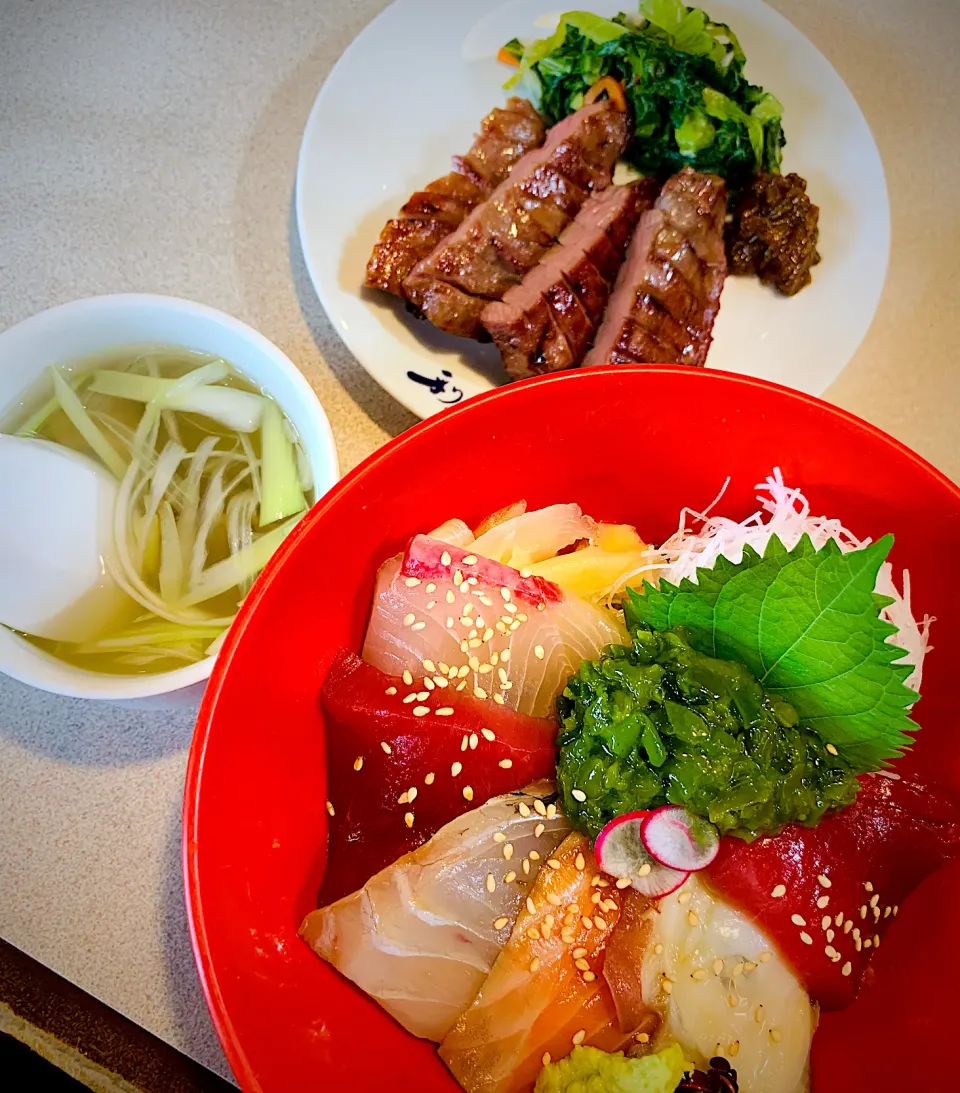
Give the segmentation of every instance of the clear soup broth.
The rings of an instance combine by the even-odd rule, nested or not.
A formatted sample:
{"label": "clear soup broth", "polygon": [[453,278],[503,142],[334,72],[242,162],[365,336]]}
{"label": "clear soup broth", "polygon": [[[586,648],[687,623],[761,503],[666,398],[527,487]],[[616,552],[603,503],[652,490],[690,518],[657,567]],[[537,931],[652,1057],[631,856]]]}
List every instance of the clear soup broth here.
{"label": "clear soup broth", "polygon": [[23,633],[22,637],[60,659],[87,670],[113,674],[156,673],[195,663],[215,651],[258,572],[313,500],[308,463],[292,426],[273,399],[225,361],[179,348],[150,345],[125,348],[82,359],[43,377],[26,395],[17,411],[0,423],[0,432],[31,436],[73,449],[104,463],[120,483],[111,556],[103,558],[109,574],[129,597],[129,609],[118,624],[82,642],[62,642]]}

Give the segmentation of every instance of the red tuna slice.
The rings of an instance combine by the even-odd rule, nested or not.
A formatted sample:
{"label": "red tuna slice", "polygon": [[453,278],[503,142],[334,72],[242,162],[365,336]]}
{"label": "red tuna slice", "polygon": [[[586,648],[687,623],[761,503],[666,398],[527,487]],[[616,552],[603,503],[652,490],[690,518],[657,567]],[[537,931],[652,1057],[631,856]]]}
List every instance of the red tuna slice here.
{"label": "red tuna slice", "polygon": [[802,980],[812,998],[826,1010],[842,1009],[854,1000],[868,962],[905,898],[926,876],[960,854],[960,802],[939,790],[872,774],[863,778],[861,791],[852,805],[809,829],[792,824],[778,836],[747,843],[735,838],[723,838],[718,859],[700,875],[717,894],[752,917],[776,944]]}
{"label": "red tuna slice", "polygon": [[329,825],[328,861],[319,901],[324,906],[360,888],[374,874],[428,840],[441,826],[492,798],[554,774],[555,727],[551,722],[531,717],[445,689],[418,692],[344,650],[337,655],[323,685],[321,699],[325,718],[328,761],[328,794],[332,809]]}
{"label": "red tuna slice", "polygon": [[[819,1093],[849,1093],[862,1089],[874,1093],[903,1093],[904,1089],[944,1091],[960,1084],[943,1051],[956,1034],[956,984],[960,978],[960,936],[956,928],[954,909],[960,901],[960,859],[933,873],[908,897],[895,922],[891,923],[880,952],[873,957],[864,985],[855,1003],[843,1012],[825,1015],[818,1026],[811,1053],[812,1087]],[[891,1034],[894,1023],[897,1044],[909,1045],[909,1080],[905,1082],[903,1066],[891,1065]]]}
{"label": "red tuna slice", "polygon": [[411,674],[413,691],[440,689],[471,695],[486,704],[508,707],[536,717],[554,716],[556,698],[583,660],[596,658],[606,644],[629,642],[621,621],[613,613],[573,597],[566,597],[559,587],[539,577],[524,578],[516,569],[441,542],[418,536],[401,562],[395,558],[381,566],[362,658],[390,675]]}

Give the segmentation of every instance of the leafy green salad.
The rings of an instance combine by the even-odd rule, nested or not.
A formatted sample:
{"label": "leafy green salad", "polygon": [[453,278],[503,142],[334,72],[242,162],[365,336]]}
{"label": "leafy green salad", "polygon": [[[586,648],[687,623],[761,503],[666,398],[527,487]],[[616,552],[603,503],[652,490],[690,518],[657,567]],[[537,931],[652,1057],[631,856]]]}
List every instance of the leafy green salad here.
{"label": "leafy green salad", "polygon": [[520,66],[506,86],[527,95],[552,124],[583,106],[586,98],[602,87],[610,96],[623,96],[635,120],[635,136],[626,153],[627,161],[643,174],[672,175],[686,166],[725,177],[733,187],[743,186],[757,171],[779,172],[784,144],[781,103],[769,92],[749,82],[744,75],[745,55],[733,31],[726,24],[714,22],[700,9],[688,8],[679,0],[642,0],[639,15],[620,14],[611,20],[581,10],[565,13],[552,36],[525,43],[515,39],[504,46],[500,56]]}

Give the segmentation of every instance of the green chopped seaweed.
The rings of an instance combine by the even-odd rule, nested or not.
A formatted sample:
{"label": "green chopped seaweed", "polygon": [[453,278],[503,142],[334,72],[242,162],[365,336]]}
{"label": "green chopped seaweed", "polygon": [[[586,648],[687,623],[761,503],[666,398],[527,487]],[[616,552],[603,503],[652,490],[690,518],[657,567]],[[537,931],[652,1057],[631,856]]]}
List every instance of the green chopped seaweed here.
{"label": "green chopped seaweed", "polygon": [[635,136],[625,156],[639,172],[667,176],[687,166],[726,177],[734,187],[742,185],[758,170],[779,171],[785,139],[781,122],[782,108],[774,96],[747,81],[743,73],[745,56],[735,35],[727,25],[714,22],[701,10],[687,8],[680,0],[642,0],[640,18],[621,14],[611,20],[580,11],[564,14],[554,35],[525,45],[513,40],[505,49],[522,63],[508,85],[528,94],[552,124],[583,106],[584,93],[602,77],[611,76],[622,83],[635,123]]}
{"label": "green chopped seaweed", "polygon": [[774,535],[761,556],[747,546],[739,564],[720,557],[713,568],[698,570],[696,584],[684,579],[678,587],[661,580],[659,588],[646,587],[646,595],[630,594],[625,609],[628,625],[645,625],[660,630],[682,625],[695,649],[710,656],[736,660],[748,666],[769,694],[791,703],[805,726],[814,728],[823,739],[838,748],[854,769],[863,774],[886,766],[910,746],[917,726],[907,714],[918,695],[903,683],[913,668],[900,662],[905,650],[888,642],[897,629],[878,616],[890,600],[874,593],[878,572],[893,545],[893,537],[888,535],[863,549],[845,552],[831,539],[818,551],[805,535],[791,552]]}
{"label": "green chopped seaweed", "polygon": [[636,622],[631,627],[632,647],[609,646],[597,661],[584,661],[558,700],[560,756],[557,773],[565,810],[574,826],[595,837],[606,823],[620,814],[670,803],[682,805],[713,822],[721,831],[748,839],[777,832],[791,820],[813,826],[828,812],[853,802],[859,785],[847,760],[828,751],[819,733],[801,726],[794,707],[767,692],[741,663],[713,658],[693,650],[682,628],[656,631]]}

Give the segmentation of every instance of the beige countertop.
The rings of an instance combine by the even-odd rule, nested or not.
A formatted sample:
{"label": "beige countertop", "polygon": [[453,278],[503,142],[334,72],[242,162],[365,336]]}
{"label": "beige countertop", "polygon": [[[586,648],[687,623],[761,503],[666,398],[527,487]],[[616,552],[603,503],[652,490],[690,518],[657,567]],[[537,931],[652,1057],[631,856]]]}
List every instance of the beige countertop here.
{"label": "beige countertop", "polygon": [[[352,38],[384,4],[379,0],[0,0],[0,328],[75,296],[122,291],[152,291],[189,297],[231,312],[260,329],[295,360],[316,389],[330,415],[344,471],[414,420],[367,378],[335,336],[310,286],[296,240],[292,204],[296,157],[307,114],[326,73]],[[179,866],[179,810],[191,715],[128,711],[49,696],[0,678],[0,935],[212,1069],[228,1074],[204,1007],[186,934]],[[960,159],[960,90],[954,53],[960,37],[960,7],[955,0],[775,0],[778,7],[827,54],[862,106],[880,147],[890,191],[893,235],[890,270],[877,317],[857,355],[826,397],[882,426],[960,480],[956,419],[960,382],[954,345],[960,310],[960,206],[954,194]]]}

